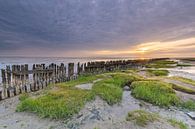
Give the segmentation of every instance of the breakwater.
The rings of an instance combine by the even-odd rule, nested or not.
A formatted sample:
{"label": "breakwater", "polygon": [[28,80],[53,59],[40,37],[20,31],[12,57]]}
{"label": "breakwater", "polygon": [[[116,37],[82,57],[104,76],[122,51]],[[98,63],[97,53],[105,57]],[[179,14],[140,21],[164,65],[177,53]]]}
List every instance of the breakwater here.
{"label": "breakwater", "polygon": [[95,74],[112,71],[121,70],[130,68],[134,68],[143,67],[147,62],[148,64],[149,60],[117,60],[115,61],[99,61],[83,63],[70,63],[66,64],[62,63],[59,65],[52,63],[46,66],[46,64],[33,64],[32,68],[29,68],[28,64],[20,65],[7,65],[5,69],[1,69],[1,75],[2,81],[0,89],[0,100],[1,100],[15,96],[23,93],[34,92],[44,88],[51,84],[60,83],[60,82],[64,82],[76,79],[78,76],[88,74]]}

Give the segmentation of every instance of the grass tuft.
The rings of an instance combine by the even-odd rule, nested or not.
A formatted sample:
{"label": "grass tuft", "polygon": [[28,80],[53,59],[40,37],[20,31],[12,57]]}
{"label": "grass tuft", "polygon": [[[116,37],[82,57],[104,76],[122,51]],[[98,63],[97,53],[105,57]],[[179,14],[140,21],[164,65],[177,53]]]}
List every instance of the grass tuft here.
{"label": "grass tuft", "polygon": [[93,89],[93,91],[109,104],[112,105],[121,101],[122,97],[122,88],[119,86],[113,83],[113,79],[105,79],[107,80],[100,81],[94,84]]}
{"label": "grass tuft", "polygon": [[177,63],[178,62],[173,61],[163,60],[159,61],[156,61],[152,63],[146,65],[147,68],[172,68],[176,67]]}
{"label": "grass tuft", "polygon": [[174,119],[169,119],[168,121],[171,125],[175,127],[179,127],[181,129],[188,129],[187,125],[182,122],[183,121],[178,121]]}
{"label": "grass tuft", "polygon": [[72,80],[67,82],[61,83],[56,84],[56,86],[63,88],[64,87],[72,87],[79,84],[91,83],[96,80],[104,77],[102,74],[100,75],[85,75],[79,76],[76,80]]}
{"label": "grass tuft", "polygon": [[93,99],[94,98],[94,94],[92,92],[78,89],[70,88],[65,88],[67,89],[62,89],[52,90],[50,91],[46,94],[42,96],[35,98],[29,98],[25,99],[17,106],[17,110],[15,111],[27,111],[32,112],[37,114],[41,117],[45,117],[57,119],[62,118],[67,118],[72,116],[73,114],[78,113],[79,110],[84,106],[85,102]]}
{"label": "grass tuft", "polygon": [[163,107],[163,106],[168,107],[174,105],[178,105],[180,101],[180,100],[176,95],[170,84],[162,82],[156,81],[136,81],[138,82],[133,82],[131,86],[132,86],[132,95],[136,98],[141,99],[147,102],[149,102],[156,105]]}
{"label": "grass tuft", "polygon": [[167,70],[147,70],[148,73],[155,76],[167,76],[169,73],[169,71]]}
{"label": "grass tuft", "polygon": [[155,114],[141,110],[135,110],[137,111],[132,111],[128,113],[128,115],[126,119],[128,121],[133,121],[138,125],[143,127],[147,125],[148,123],[153,122],[157,120],[158,120],[158,116]]}
{"label": "grass tuft", "polygon": [[182,77],[176,76],[172,77],[169,78],[180,81],[184,83],[185,83],[195,86],[195,80],[190,79]]}
{"label": "grass tuft", "polygon": [[181,103],[181,107],[188,110],[193,111],[195,111],[195,101],[193,100],[189,100],[185,102],[183,102]]}
{"label": "grass tuft", "polygon": [[28,93],[24,93],[19,96],[19,100],[22,101],[28,98],[29,98],[29,94]]}
{"label": "grass tuft", "polygon": [[174,84],[171,84],[173,89],[174,89],[178,91],[179,91],[190,94],[195,94],[195,90],[192,89],[187,87]]}
{"label": "grass tuft", "polygon": [[110,76],[109,78],[99,81],[94,84],[93,89],[94,93],[98,95],[109,104],[112,105],[121,101],[122,97],[122,91],[123,93],[122,87],[124,87],[126,85],[130,85],[133,81],[138,80],[140,79],[138,78],[128,74],[122,73],[116,73],[114,74],[109,74]]}

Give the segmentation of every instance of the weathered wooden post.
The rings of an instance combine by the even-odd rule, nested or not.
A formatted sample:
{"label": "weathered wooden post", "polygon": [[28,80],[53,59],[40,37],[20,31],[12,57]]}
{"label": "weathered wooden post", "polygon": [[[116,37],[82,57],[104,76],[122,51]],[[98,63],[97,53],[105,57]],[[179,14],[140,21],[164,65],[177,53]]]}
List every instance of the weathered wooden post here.
{"label": "weathered wooden post", "polygon": [[21,87],[20,85],[21,93],[25,92],[24,91],[25,79],[25,69],[24,65],[21,65],[20,80],[21,78]]}
{"label": "weathered wooden post", "polygon": [[15,87],[16,87],[16,83],[15,72],[15,65],[12,65],[12,82],[14,86]]}
{"label": "weathered wooden post", "polygon": [[46,77],[46,69],[45,64],[42,64],[42,79],[43,87],[46,87],[47,86]]}
{"label": "weathered wooden post", "polygon": [[69,63],[68,66],[68,76],[71,80],[74,74],[74,63]]}
{"label": "weathered wooden post", "polygon": [[8,97],[12,97],[12,96],[16,95],[16,88],[15,90],[14,86],[11,85],[11,77],[12,73],[10,67],[11,66],[6,66],[6,70],[7,82],[7,93]]}
{"label": "weathered wooden post", "polygon": [[67,66],[64,66],[64,77],[63,75],[64,81],[63,79],[64,82],[67,81]]}
{"label": "weathered wooden post", "polygon": [[6,66],[7,79],[8,86],[9,85],[11,85],[11,71],[10,66]]}
{"label": "weathered wooden post", "polygon": [[25,78],[25,92],[29,92],[30,90],[30,86],[29,82],[30,84],[29,79],[29,75],[28,64],[25,64],[24,68],[25,74],[24,72],[25,76],[24,74]]}
{"label": "weathered wooden post", "polygon": [[3,69],[1,69],[2,80],[3,88],[3,96],[2,97],[3,99],[7,98],[7,93],[6,80],[6,71]]}
{"label": "weathered wooden post", "polygon": [[36,75],[35,64],[33,64],[32,72],[33,74],[33,81],[30,89],[32,90],[30,91],[35,91],[36,83]]}
{"label": "weathered wooden post", "polygon": [[86,67],[87,69],[86,63],[84,63],[84,70],[83,70],[85,74],[87,72]]}
{"label": "weathered wooden post", "polygon": [[2,90],[4,89],[0,89],[0,102],[3,98],[3,93]]}
{"label": "weathered wooden post", "polygon": [[53,63],[53,72],[52,79],[52,83],[55,84],[56,74],[56,64]]}
{"label": "weathered wooden post", "polygon": [[45,85],[47,88],[48,84],[48,67],[45,67],[45,75],[44,73],[45,79]]}
{"label": "weathered wooden post", "polygon": [[17,96],[20,92],[20,86],[19,88],[20,84],[20,75],[19,66],[17,65],[15,65],[13,66],[14,70],[12,71],[14,80],[15,89],[15,93]]}
{"label": "weathered wooden post", "polygon": [[77,75],[80,75],[81,73],[81,69],[80,62],[78,62],[77,67]]}
{"label": "weathered wooden post", "polygon": [[60,77],[60,82],[63,82],[65,77],[65,65],[62,63],[61,62],[60,68],[60,72],[59,79]]}

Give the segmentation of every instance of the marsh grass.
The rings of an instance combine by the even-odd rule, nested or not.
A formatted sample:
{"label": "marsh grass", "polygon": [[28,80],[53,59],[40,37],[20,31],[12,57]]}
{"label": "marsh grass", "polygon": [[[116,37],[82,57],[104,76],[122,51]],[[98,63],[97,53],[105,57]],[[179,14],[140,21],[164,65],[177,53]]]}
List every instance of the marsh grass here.
{"label": "marsh grass", "polygon": [[107,80],[100,81],[94,84],[93,88],[93,92],[94,91],[96,95],[98,95],[109,104],[112,105],[121,101],[122,97],[122,89],[121,87],[114,84],[112,80],[113,79],[105,79]]}
{"label": "marsh grass", "polygon": [[146,65],[147,68],[173,68],[177,66],[177,62],[173,61],[163,60],[159,61],[156,61],[152,63]]}
{"label": "marsh grass", "polygon": [[29,94],[27,93],[23,93],[19,96],[19,100],[22,101],[28,98],[29,98]]}
{"label": "marsh grass", "polygon": [[185,83],[195,86],[195,80],[190,79],[182,77],[176,76],[172,77],[169,78],[180,81],[184,83]]}
{"label": "marsh grass", "polygon": [[95,83],[93,87],[93,90],[96,95],[98,95],[109,104],[112,105],[121,101],[122,97],[122,91],[123,93],[122,87],[126,86],[124,85],[129,85],[134,81],[139,80],[139,78],[137,78],[131,75],[123,73],[115,73],[113,74],[109,74],[110,77],[106,79],[104,79]]}
{"label": "marsh grass", "polygon": [[187,87],[174,84],[171,84],[173,89],[174,89],[178,91],[179,91],[190,94],[195,94],[195,90],[192,89]]}
{"label": "marsh grass", "polygon": [[187,125],[182,122],[183,121],[178,121],[174,119],[169,119],[168,121],[172,126],[177,127],[181,129],[188,129]]}
{"label": "marsh grass", "polygon": [[84,75],[80,76],[75,80],[70,81],[62,83],[61,83],[56,84],[56,86],[64,88],[62,87],[72,87],[79,84],[91,83],[96,80],[104,77],[104,75],[102,74],[98,75]]}
{"label": "marsh grass", "polygon": [[169,72],[168,70],[147,70],[147,71],[150,75],[157,76],[166,76],[170,73]]}
{"label": "marsh grass", "polygon": [[113,80],[113,83],[121,87],[124,87],[126,85],[132,85],[130,84],[134,81],[139,81],[143,79],[143,78],[140,77],[135,75],[126,74],[122,73],[117,73],[119,74],[113,74],[111,75]]}
{"label": "marsh grass", "polygon": [[29,98],[22,100],[20,104],[18,106],[16,111],[27,111],[32,112],[37,114],[41,117],[46,117],[56,119],[63,118],[67,118],[72,116],[73,114],[78,113],[78,112],[84,105],[87,101],[94,99],[94,95],[92,92],[78,89],[72,88],[67,87],[67,88],[60,89],[54,90],[49,91],[48,93],[42,96],[35,98]]}
{"label": "marsh grass", "polygon": [[[26,111],[35,113],[42,117],[55,118],[53,119],[65,118],[65,119],[70,117],[76,113],[78,113],[83,106],[84,106],[86,102],[91,100],[95,98],[96,95],[98,95],[103,99],[109,104],[111,105],[120,102],[122,98],[122,89],[123,85],[128,84],[135,80],[139,80],[139,79],[133,76],[123,73],[109,73],[107,74],[82,76],[75,80],[68,82],[56,84],[57,85],[51,87],[42,94],[41,95],[39,94],[35,96],[31,97],[26,97],[26,95],[21,96],[21,101],[19,105],[17,107],[17,111]],[[91,91],[79,89],[74,87],[75,85],[93,82],[95,80],[100,79],[101,78],[102,80],[96,82],[93,87]]]}
{"label": "marsh grass", "polygon": [[195,111],[195,101],[193,100],[189,100],[185,102],[182,102],[180,105],[181,107],[190,111]]}
{"label": "marsh grass", "polygon": [[191,67],[195,65],[189,64],[177,64],[178,67]]}
{"label": "marsh grass", "polygon": [[147,112],[143,110],[137,110],[129,112],[126,118],[127,121],[132,121],[136,123],[136,124],[140,126],[145,127],[148,123],[153,122],[158,120],[158,115],[156,114],[152,114],[154,113]]}
{"label": "marsh grass", "polygon": [[135,81],[137,82],[133,82],[131,86],[132,88],[132,95],[136,98],[141,99],[145,101],[161,107],[167,107],[179,104],[180,100],[176,95],[171,85],[163,82],[157,81]]}

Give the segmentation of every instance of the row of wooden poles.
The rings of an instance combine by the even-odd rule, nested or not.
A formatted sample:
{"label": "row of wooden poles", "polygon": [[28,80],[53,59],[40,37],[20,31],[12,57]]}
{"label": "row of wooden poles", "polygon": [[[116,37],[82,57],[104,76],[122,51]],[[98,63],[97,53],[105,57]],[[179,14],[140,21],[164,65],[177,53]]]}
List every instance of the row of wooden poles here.
{"label": "row of wooden poles", "polygon": [[[2,85],[0,91],[0,100],[1,100],[12,97],[18,95],[22,93],[25,93],[37,91],[46,87],[50,84],[56,84],[54,83],[64,82],[76,79],[79,75],[88,74],[93,74],[100,73],[108,71],[112,71],[117,70],[130,68],[141,67],[147,63],[148,63],[148,60],[119,60],[117,61],[100,61],[84,63],[82,64],[78,63],[75,71],[75,64],[73,63],[68,63],[67,67],[62,63],[59,65],[53,63],[47,66],[44,64],[34,64],[32,70],[29,70],[29,68],[27,64],[23,65],[18,65],[6,66],[6,69],[1,69],[2,79]],[[32,80],[31,82],[29,78],[30,74],[32,76]]]}

